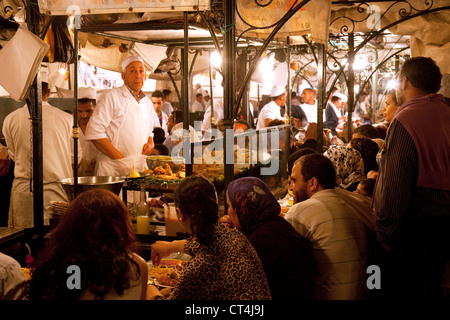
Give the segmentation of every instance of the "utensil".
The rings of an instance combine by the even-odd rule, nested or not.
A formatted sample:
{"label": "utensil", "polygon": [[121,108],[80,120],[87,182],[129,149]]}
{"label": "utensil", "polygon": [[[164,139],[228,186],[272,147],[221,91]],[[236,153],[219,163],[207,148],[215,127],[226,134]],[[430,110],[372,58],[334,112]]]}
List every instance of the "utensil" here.
{"label": "utensil", "polygon": [[73,200],[77,195],[85,191],[96,189],[106,189],[113,192],[117,195],[119,195],[125,179],[120,177],[106,176],[85,176],[83,177],[78,177],[77,192],[76,196],[74,193],[74,178],[70,178],[62,179],[59,181],[61,184],[69,199],[69,200]]}

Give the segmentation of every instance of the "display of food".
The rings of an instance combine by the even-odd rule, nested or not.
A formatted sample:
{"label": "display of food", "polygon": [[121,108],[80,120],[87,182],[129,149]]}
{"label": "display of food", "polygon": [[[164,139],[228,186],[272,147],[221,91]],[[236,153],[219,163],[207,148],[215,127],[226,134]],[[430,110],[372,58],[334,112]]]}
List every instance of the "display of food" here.
{"label": "display of food", "polygon": [[30,281],[31,279],[31,273],[32,273],[30,268],[21,268],[22,271],[25,277],[26,281]]}
{"label": "display of food", "polygon": [[160,265],[156,266],[150,265],[148,269],[149,282],[161,287],[175,287],[178,283],[180,275],[187,261],[178,260],[174,259],[162,259]]}
{"label": "display of food", "polygon": [[165,164],[164,166],[159,166],[153,169],[148,169],[141,173],[140,177],[127,179],[127,187],[139,187],[143,183],[149,188],[167,190],[175,190],[176,186],[185,176],[184,166],[179,170],[175,174],[169,164]]}

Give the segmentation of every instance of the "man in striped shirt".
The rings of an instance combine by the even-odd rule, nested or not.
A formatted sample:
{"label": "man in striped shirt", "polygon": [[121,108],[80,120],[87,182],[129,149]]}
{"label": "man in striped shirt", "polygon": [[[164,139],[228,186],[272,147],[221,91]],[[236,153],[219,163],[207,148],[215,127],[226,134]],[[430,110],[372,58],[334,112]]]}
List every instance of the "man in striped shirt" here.
{"label": "man in striped shirt", "polygon": [[368,235],[366,227],[363,221],[352,207],[342,200],[335,190],[336,173],[332,163],[326,156],[316,153],[301,156],[294,164],[292,169],[290,189],[293,193],[295,204],[284,217],[297,231],[301,235],[310,240],[313,246],[313,252],[319,265],[319,273],[316,283],[316,298],[323,300],[353,300],[366,298],[366,274],[368,245],[367,240]]}
{"label": "man in striped shirt", "polygon": [[440,285],[446,265],[450,258],[450,132],[448,128],[450,121],[450,100],[436,93],[440,88],[441,76],[439,68],[431,58],[417,57],[406,61],[401,70],[397,93],[397,98],[400,106],[393,119],[388,131],[382,155],[378,180],[374,196],[374,206],[377,217],[377,238],[386,250],[387,259],[381,267],[382,289],[386,294],[385,298],[416,299],[440,299],[441,295]]}

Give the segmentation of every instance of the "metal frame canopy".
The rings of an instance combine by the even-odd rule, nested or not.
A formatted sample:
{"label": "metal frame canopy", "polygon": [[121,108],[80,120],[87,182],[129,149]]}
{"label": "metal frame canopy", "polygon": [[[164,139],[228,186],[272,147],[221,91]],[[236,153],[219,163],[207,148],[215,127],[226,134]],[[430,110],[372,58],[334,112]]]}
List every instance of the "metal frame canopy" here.
{"label": "metal frame canopy", "polygon": [[[266,0],[210,0],[172,1],[163,8],[152,10],[149,4],[159,2],[154,0],[138,0],[137,3],[147,3],[139,9],[129,6],[119,8],[114,12],[83,6],[78,6],[77,2],[58,0],[39,0],[39,8],[35,2],[26,1],[27,17],[26,21],[30,30],[43,38],[56,15],[72,16],[77,36],[83,34],[95,34],[115,40],[182,48],[182,75],[187,75],[189,69],[188,60],[189,50],[216,49],[221,52],[223,58],[225,129],[231,127],[235,112],[244,99],[246,88],[261,58],[268,48],[281,48],[303,57],[303,52],[296,53],[297,37],[303,38],[303,44],[309,42],[310,52],[319,72],[319,87],[325,88],[327,69],[332,64],[336,63],[337,74],[346,74],[350,78],[352,73],[351,62],[357,52],[387,31],[400,35],[408,35],[409,30],[395,30],[402,23],[425,15],[434,17],[449,24],[448,16],[450,8],[446,0],[373,1],[289,0],[280,5],[280,1]],[[42,147],[40,138],[42,133],[40,115],[41,108],[40,93],[40,80],[38,75],[29,95],[30,113],[33,119],[33,133],[36,143],[33,147],[35,198],[35,226],[38,233],[42,232],[43,219],[42,204]],[[235,60],[238,47],[246,47],[248,68],[237,89],[235,78]],[[311,18],[301,29],[290,29],[291,23],[300,23],[305,16],[314,12],[314,5],[323,11],[329,22],[319,21],[321,25],[314,29]],[[346,55],[339,56],[330,43],[338,38],[346,38]],[[181,95],[187,99],[188,93],[188,80],[183,76]],[[264,23],[257,24],[247,16],[249,8],[254,8],[253,17],[260,17]],[[380,24],[375,23],[368,29],[368,23],[378,12]],[[119,0],[91,1],[93,3],[126,3]],[[231,177],[233,167],[225,167],[225,177]],[[318,96],[322,102],[325,98],[326,94],[322,89]],[[74,90],[74,110],[76,113],[76,90]],[[79,56],[78,45],[75,45],[75,57]],[[172,3],[184,3],[188,7],[176,6]],[[376,7],[380,7],[380,11],[368,11]],[[41,17],[50,17],[44,24]],[[355,36],[362,38],[361,42],[355,41]],[[441,38],[444,30],[435,36]],[[341,62],[344,57],[348,60],[345,64]]]}
{"label": "metal frame canopy", "polygon": [[208,10],[210,5],[210,0],[173,0],[169,2],[168,1],[154,0],[130,0],[126,1],[122,0],[44,0],[38,0],[40,12],[47,15],[66,15],[74,11],[78,14],[100,14],[140,12],[181,12],[203,10]]}

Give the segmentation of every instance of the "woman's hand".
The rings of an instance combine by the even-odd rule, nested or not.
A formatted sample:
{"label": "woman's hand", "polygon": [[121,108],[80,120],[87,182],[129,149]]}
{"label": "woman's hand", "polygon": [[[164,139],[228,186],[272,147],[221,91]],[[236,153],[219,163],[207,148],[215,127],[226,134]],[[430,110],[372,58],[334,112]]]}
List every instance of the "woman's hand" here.
{"label": "woman's hand", "polygon": [[369,171],[367,174],[367,178],[372,179],[377,179],[378,177],[378,172],[373,170]]}
{"label": "woman's hand", "polygon": [[228,214],[224,215],[219,219],[219,223],[220,222],[226,226],[226,227],[231,228],[231,229],[235,227],[231,220],[231,219]]}
{"label": "woman's hand", "polygon": [[151,257],[152,263],[156,266],[160,264],[161,259],[175,252],[184,252],[184,245],[186,244],[186,240],[179,240],[177,241],[170,242],[164,241],[157,241],[151,246],[152,250],[151,253]]}

